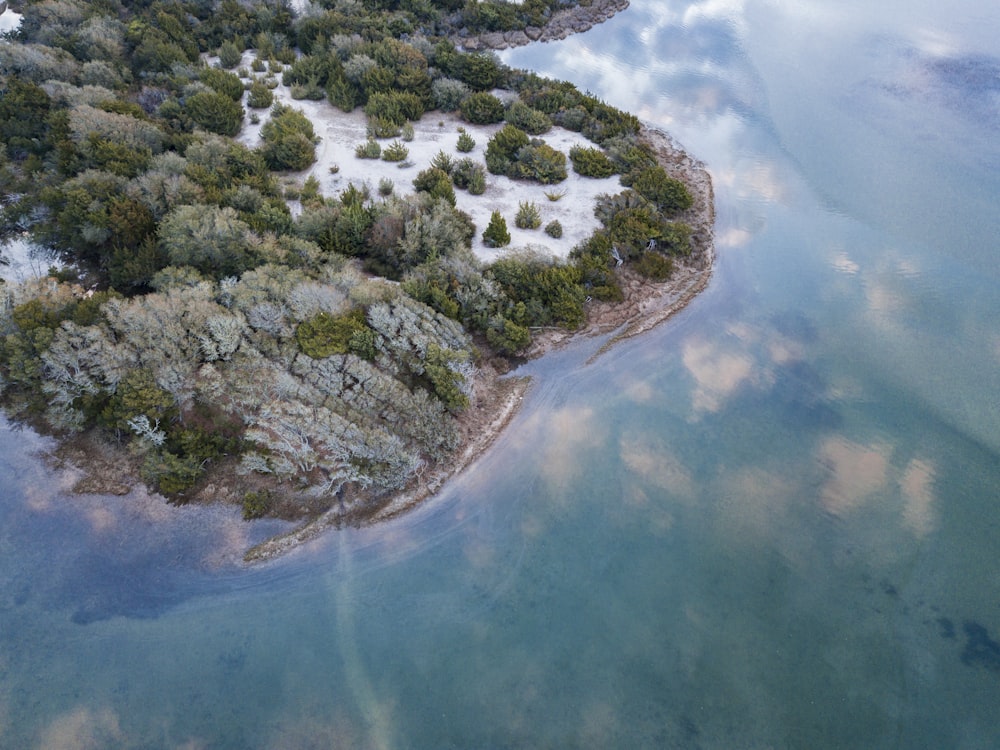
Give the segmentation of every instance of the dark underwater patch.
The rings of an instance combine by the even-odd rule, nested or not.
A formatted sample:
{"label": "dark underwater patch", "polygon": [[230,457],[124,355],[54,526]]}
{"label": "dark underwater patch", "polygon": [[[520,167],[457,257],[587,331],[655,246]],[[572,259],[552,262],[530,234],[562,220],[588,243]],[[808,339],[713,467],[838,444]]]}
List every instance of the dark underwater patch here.
{"label": "dark underwater patch", "polygon": [[962,662],[969,666],[982,666],[994,672],[1000,672],[1000,644],[991,638],[987,629],[982,625],[973,621],[965,621],[963,627],[967,640],[961,655]]}

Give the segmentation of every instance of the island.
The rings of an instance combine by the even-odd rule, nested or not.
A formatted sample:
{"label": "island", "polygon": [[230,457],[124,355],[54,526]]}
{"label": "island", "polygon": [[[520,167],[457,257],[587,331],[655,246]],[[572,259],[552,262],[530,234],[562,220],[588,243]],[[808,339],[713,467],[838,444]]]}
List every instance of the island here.
{"label": "island", "polygon": [[647,330],[686,305],[707,284],[713,264],[713,195],[708,172],[665,134],[565,82],[504,66],[490,49],[566,36],[626,7],[622,0],[494,2],[339,0],[296,9],[278,0],[132,3],[45,0],[20,6],[21,24],[0,43],[0,231],[52,253],[51,268],[0,286],[0,401],[10,418],[58,438],[54,459],[86,470],[75,491],[127,494],[138,480],[174,503],[233,502],[248,520],[270,515],[302,522],[295,530],[248,551],[247,560],[271,558],[329,527],[376,523],[412,508],[483,452],[511,419],[529,383],[509,374],[517,364],[579,335],[610,334],[609,342]]}

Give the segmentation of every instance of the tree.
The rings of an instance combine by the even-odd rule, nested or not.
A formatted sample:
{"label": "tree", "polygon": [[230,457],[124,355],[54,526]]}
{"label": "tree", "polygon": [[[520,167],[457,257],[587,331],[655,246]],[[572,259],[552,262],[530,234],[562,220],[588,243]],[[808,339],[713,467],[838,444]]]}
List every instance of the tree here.
{"label": "tree", "polygon": [[414,189],[419,192],[425,192],[436,198],[444,199],[453,207],[456,203],[456,198],[450,176],[442,169],[433,167],[421,171],[413,181]]}
{"label": "tree", "polygon": [[632,177],[631,186],[638,193],[657,206],[659,210],[667,214],[671,214],[689,209],[693,204],[693,198],[684,183],[676,179],[669,177],[662,166],[657,165],[643,169]]}
{"label": "tree", "polygon": [[195,205],[179,207],[170,212],[161,222],[159,230],[159,243],[171,265],[189,265],[210,277],[221,278],[239,274],[253,266],[254,256],[250,248],[253,235],[248,224],[239,219],[236,211],[228,207]]}
{"label": "tree", "polygon": [[521,148],[529,145],[530,139],[524,131],[508,123],[488,140],[485,156],[487,168],[492,174],[507,175]]}
{"label": "tree", "polygon": [[505,220],[498,211],[492,211],[491,218],[489,224],[483,233],[483,241],[490,247],[503,247],[509,244],[511,239]]}
{"label": "tree", "polygon": [[261,128],[261,136],[264,143],[262,151],[268,165],[271,169],[300,171],[306,168],[315,161],[315,145],[319,140],[315,133],[311,122],[302,111],[285,105],[277,104],[272,108],[271,117]]}
{"label": "tree", "polygon": [[242,51],[233,41],[229,40],[222,43],[219,50],[219,61],[221,66],[226,69],[231,69],[239,65],[242,57]]}
{"label": "tree", "polygon": [[188,97],[185,102],[184,108],[188,115],[200,126],[211,132],[227,136],[235,136],[241,129],[245,112],[242,106],[224,94],[209,90],[202,90]]}
{"label": "tree", "polygon": [[488,124],[500,122],[504,119],[504,110],[503,103],[495,96],[486,92],[477,92],[471,94],[462,100],[459,108],[462,116],[466,121],[475,124]]}

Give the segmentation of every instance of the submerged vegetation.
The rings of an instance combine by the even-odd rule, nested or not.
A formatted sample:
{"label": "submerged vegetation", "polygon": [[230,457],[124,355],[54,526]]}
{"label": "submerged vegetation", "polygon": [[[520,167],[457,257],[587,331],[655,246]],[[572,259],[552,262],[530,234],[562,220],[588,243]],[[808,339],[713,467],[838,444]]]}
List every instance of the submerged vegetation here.
{"label": "submerged vegetation", "polygon": [[[639,120],[565,84],[506,68],[493,55],[456,50],[447,34],[540,26],[560,0],[463,3],[320,2],[298,18],[279,0],[134,3],[46,0],[25,3],[20,29],[0,45],[0,164],[4,236],[22,233],[58,253],[63,265],[46,276],[0,289],[0,369],[3,405],[9,413],[61,435],[81,432],[119,443],[135,457],[145,481],[168,497],[184,502],[214,468],[244,476],[246,517],[267,515],[284,491],[311,494],[329,506],[346,497],[376,497],[404,486],[428,464],[443,461],[459,442],[456,418],[469,406],[477,365],[489,357],[514,357],[525,352],[539,326],[581,327],[587,299],[621,299],[615,269],[624,261],[657,280],[670,276],[672,257],[690,252],[690,229],[676,218],[692,204],[686,186],[668,176],[639,136]],[[314,177],[291,189],[282,175],[312,166],[319,138],[301,109],[273,101],[278,77],[297,99],[325,99],[342,111],[364,108],[371,138],[356,148],[358,157],[403,161],[408,147],[376,140],[413,137],[412,123],[435,109],[458,112],[470,124],[506,122],[486,144],[485,163],[441,153],[402,196],[388,180],[374,196],[354,186],[324,198]],[[499,248],[511,241],[500,212],[483,228],[455,208],[455,188],[479,195],[486,191],[486,172],[549,185],[565,180],[567,157],[542,138],[554,125],[581,133],[595,145],[568,154],[576,173],[598,177],[620,174],[624,192],[603,197],[595,209],[603,227],[562,262],[533,249],[514,250],[487,266],[470,251],[477,233]],[[245,126],[246,108],[271,109],[256,149],[231,139]],[[541,227],[538,206],[522,202],[515,221],[519,227]],[[460,128],[456,151],[469,154],[476,141]],[[558,238],[563,228],[554,220],[543,231]],[[293,215],[287,201],[294,196],[302,207]]]}

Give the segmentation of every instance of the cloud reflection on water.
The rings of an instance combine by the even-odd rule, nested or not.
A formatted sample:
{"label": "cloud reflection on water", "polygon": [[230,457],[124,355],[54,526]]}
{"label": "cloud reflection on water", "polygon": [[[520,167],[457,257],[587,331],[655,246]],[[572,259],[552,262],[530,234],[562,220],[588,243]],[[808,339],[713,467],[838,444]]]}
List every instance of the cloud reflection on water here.
{"label": "cloud reflection on water", "polygon": [[124,745],[126,739],[122,731],[118,715],[109,708],[93,709],[81,706],[56,717],[41,733],[41,738],[37,746],[39,750],[97,750]]}

